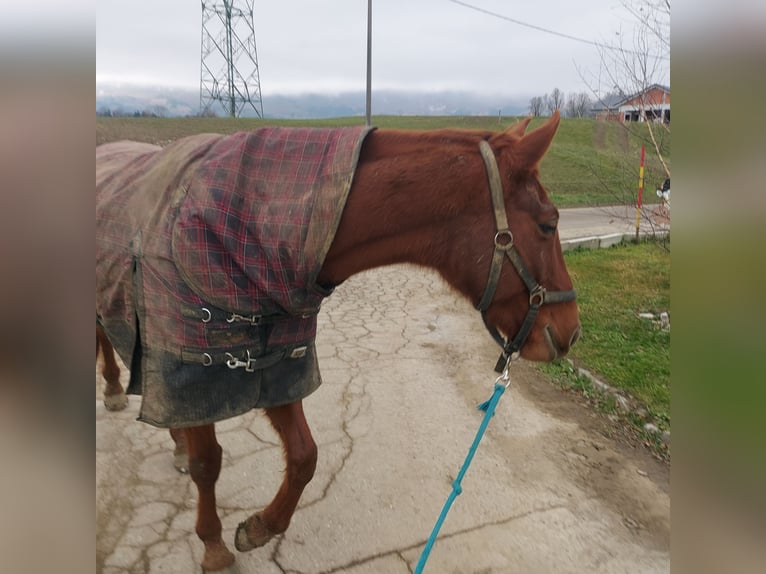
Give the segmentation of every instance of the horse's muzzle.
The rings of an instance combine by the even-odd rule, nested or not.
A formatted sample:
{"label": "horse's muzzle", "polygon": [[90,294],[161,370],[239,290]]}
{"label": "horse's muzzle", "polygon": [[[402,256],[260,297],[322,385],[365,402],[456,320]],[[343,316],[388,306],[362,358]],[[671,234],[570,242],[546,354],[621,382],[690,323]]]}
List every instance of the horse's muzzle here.
{"label": "horse's muzzle", "polygon": [[579,339],[581,332],[581,327],[579,323],[578,324],[569,336],[568,340],[563,341],[556,336],[554,330],[550,324],[546,325],[544,329],[544,333],[545,339],[552,353],[551,360],[565,356],[571,347]]}

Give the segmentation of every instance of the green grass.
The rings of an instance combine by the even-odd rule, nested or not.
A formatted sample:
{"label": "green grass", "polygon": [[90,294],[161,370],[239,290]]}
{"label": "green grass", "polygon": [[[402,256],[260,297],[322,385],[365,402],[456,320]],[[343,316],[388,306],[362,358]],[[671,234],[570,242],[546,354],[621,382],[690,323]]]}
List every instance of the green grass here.
{"label": "green grass", "polygon": [[[637,194],[641,138],[646,126],[634,124],[636,134],[628,134],[620,124],[586,119],[565,119],[561,123],[558,133],[540,167],[541,179],[558,207],[594,206],[633,203]],[[178,138],[199,133],[220,133],[227,134],[268,125],[332,127],[359,125],[364,123],[364,118],[354,117],[313,120],[296,120],[209,118],[112,118],[98,117],[96,121],[96,145],[122,139],[128,139],[164,145]],[[449,127],[466,129],[501,130],[516,122],[519,118],[484,116],[373,116],[372,124],[381,128],[420,129],[425,130]],[[652,203],[658,201],[653,191],[664,179],[659,163],[647,146],[647,166],[645,172],[645,202]],[[666,157],[669,161],[670,138],[668,133],[663,143],[667,150]],[[533,128],[544,122],[545,118],[535,118],[529,128]]]}
{"label": "green grass", "polygon": [[[552,199],[559,207],[576,207],[635,203],[637,196],[642,138],[646,137],[646,125],[633,124],[634,133],[628,133],[622,125],[614,122],[601,122],[590,119],[564,119],[549,151],[540,166],[541,180],[549,191]],[[653,191],[666,177],[652,149],[646,145],[645,186],[651,192],[644,195],[644,200],[650,204],[658,201]],[[670,141],[668,133],[664,142],[666,160],[670,159]]]}
{"label": "green grass", "polygon": [[[650,320],[637,317],[639,313],[659,313],[670,309],[670,253],[659,244],[652,242],[626,243],[607,249],[591,250],[578,250],[565,253],[566,263],[578,294],[578,303],[583,331],[582,337],[570,352],[570,359],[594,373],[598,378],[638,400],[660,421],[669,421],[670,383],[670,332],[659,328]],[[567,377],[568,365],[559,364],[543,369],[560,379]]]}

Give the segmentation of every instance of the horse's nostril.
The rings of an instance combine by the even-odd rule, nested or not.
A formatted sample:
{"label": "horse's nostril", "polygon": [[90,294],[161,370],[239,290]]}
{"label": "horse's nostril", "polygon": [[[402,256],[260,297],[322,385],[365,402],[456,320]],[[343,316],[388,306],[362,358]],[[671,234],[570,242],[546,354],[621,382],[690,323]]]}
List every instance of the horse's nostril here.
{"label": "horse's nostril", "polygon": [[571,337],[569,344],[570,347],[575,344],[578,339],[579,339],[581,332],[581,328],[578,324],[578,326],[574,331]]}

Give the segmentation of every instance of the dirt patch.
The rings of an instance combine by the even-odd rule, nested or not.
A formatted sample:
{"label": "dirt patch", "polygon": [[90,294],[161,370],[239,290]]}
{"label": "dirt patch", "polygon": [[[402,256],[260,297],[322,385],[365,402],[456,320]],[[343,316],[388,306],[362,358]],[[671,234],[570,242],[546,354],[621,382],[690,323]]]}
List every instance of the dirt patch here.
{"label": "dirt patch", "polygon": [[[607,149],[608,145],[608,133],[610,125],[615,125],[615,122],[609,122],[602,120],[595,123],[593,134],[593,145],[596,149],[603,150]],[[628,131],[625,129],[618,129],[616,132],[616,141],[618,148],[622,152],[628,152],[630,148],[630,143]]]}
{"label": "dirt patch", "polygon": [[622,152],[628,152],[630,149],[630,144],[628,130],[626,129],[621,129],[617,131],[617,136],[619,148]]}
{"label": "dirt patch", "polygon": [[593,134],[593,144],[595,148],[600,149],[605,149],[607,144],[606,131],[606,125],[604,121],[597,121],[595,124]]}
{"label": "dirt patch", "polygon": [[543,411],[563,421],[576,423],[583,432],[561,437],[560,444],[551,447],[563,466],[567,467],[579,486],[590,492],[620,515],[626,527],[651,541],[652,545],[663,550],[669,548],[670,528],[668,501],[670,486],[670,464],[657,459],[645,445],[638,433],[583,404],[577,396],[551,384],[532,365],[521,362],[514,365],[513,377],[515,390],[534,403]]}

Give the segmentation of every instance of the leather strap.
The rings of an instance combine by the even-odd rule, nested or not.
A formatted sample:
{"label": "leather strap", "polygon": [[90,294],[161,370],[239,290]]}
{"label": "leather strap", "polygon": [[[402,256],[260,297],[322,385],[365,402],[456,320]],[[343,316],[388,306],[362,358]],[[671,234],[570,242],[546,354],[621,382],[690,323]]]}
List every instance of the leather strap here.
{"label": "leather strap", "polygon": [[[479,145],[482,158],[485,164],[490,190],[496,227],[494,241],[495,245],[486,286],[483,294],[476,307],[481,313],[484,322],[493,339],[504,349],[494,370],[501,372],[513,354],[520,350],[531,331],[540,308],[543,304],[574,301],[577,293],[573,290],[563,291],[548,291],[536,281],[529,271],[515,247],[513,235],[509,228],[505,207],[501,179],[494,153],[486,140],[482,140]],[[508,258],[530,293],[530,307],[519,331],[513,340],[504,340],[495,327],[487,322],[486,311],[495,296],[501,273],[504,257]]]}

